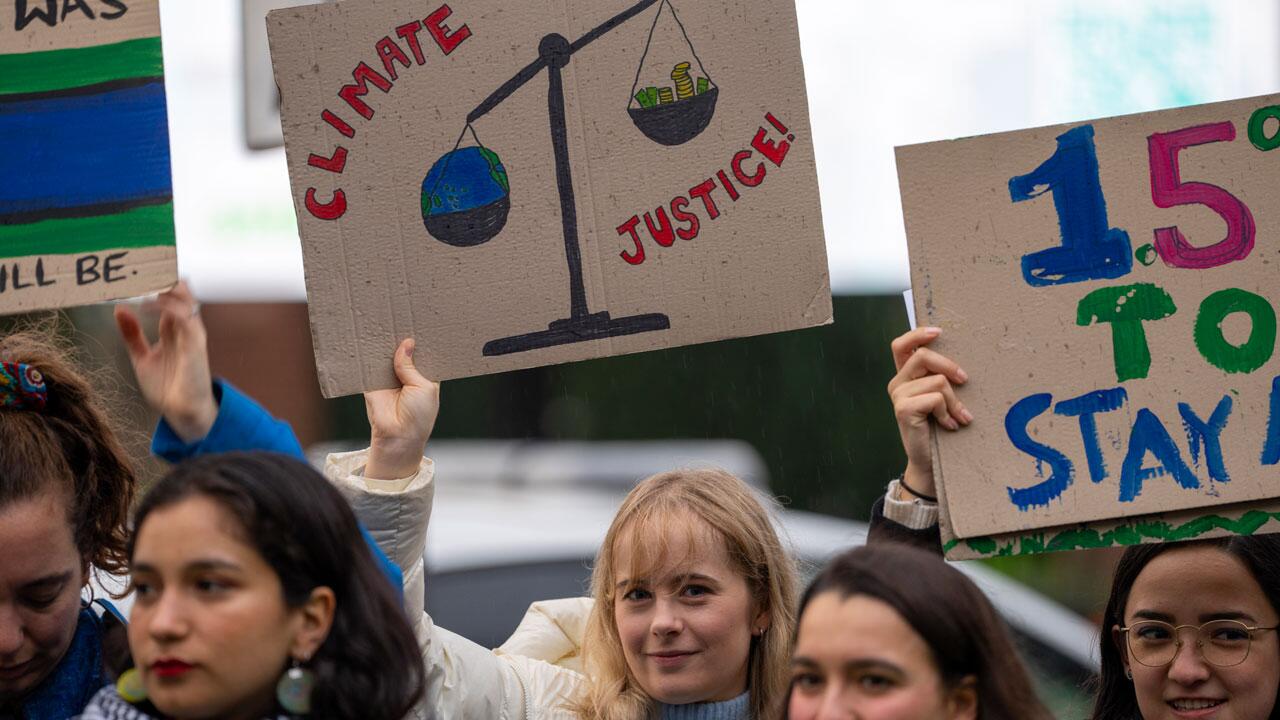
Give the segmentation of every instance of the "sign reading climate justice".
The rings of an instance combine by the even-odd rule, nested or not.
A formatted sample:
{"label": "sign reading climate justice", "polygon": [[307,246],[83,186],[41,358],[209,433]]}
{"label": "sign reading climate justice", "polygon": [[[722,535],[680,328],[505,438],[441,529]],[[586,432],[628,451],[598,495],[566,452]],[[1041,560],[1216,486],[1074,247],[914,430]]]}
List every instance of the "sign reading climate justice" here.
{"label": "sign reading climate justice", "polygon": [[16,0],[0,13],[0,313],[46,309],[139,295],[162,289],[177,281],[166,104],[158,0]]}
{"label": "sign reading climate justice", "polygon": [[945,328],[937,347],[971,372],[962,396],[978,420],[961,433],[938,432],[936,458],[950,538],[972,538],[1162,513],[1203,509],[1280,497],[1280,364],[1275,354],[1280,260],[1280,95],[1086,122],[897,148],[897,156],[917,316],[921,323]]}
{"label": "sign reading climate justice", "polygon": [[794,5],[770,0],[676,3],[671,0],[473,0],[430,6],[408,0],[367,0],[273,11],[267,24],[303,250],[314,343],[323,393],[330,396],[395,385],[389,358],[402,337],[418,340],[417,364],[430,378],[447,379],[818,325],[831,320],[830,292]]}

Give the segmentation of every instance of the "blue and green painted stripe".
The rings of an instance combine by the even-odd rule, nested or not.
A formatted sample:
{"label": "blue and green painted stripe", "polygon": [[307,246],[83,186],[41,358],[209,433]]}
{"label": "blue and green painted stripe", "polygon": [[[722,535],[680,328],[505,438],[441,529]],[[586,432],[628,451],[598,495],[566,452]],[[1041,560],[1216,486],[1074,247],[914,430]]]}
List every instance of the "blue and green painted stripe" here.
{"label": "blue and green painted stripe", "polygon": [[20,225],[0,225],[0,257],[20,257],[59,254],[79,254],[118,248],[137,248],[175,245],[175,235],[172,202],[143,206],[116,213],[87,217],[44,220]]}
{"label": "blue and green painted stripe", "polygon": [[91,47],[4,55],[0,55],[0,103],[35,99],[44,96],[66,94],[90,94],[102,89],[159,80],[163,77],[162,45],[159,36]]}
{"label": "blue and green painted stripe", "polygon": [[13,103],[0,103],[0,178],[21,178],[21,182],[0,185],[0,224],[91,213],[93,208],[167,198],[172,194],[164,85],[161,80],[136,87],[111,90],[93,95],[58,96]]}
{"label": "blue and green painted stripe", "polygon": [[19,178],[20,182],[0,183],[0,256],[17,257],[36,254],[85,252],[107,248],[173,244],[172,187],[161,38],[151,37],[98,46],[0,56],[0,178]]}

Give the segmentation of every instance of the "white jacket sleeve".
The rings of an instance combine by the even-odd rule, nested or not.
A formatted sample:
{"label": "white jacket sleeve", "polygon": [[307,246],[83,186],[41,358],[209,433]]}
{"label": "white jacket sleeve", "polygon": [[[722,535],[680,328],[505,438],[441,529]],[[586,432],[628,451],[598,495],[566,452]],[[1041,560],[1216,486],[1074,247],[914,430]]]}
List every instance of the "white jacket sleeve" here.
{"label": "white jacket sleeve", "polygon": [[386,555],[401,568],[404,576],[404,603],[424,658],[427,682],[426,698],[414,714],[418,718],[510,720],[559,716],[547,711],[575,692],[582,679],[577,673],[543,663],[530,664],[519,658],[505,657],[437,626],[424,611],[424,551],[434,489],[434,463],[425,458],[414,476],[398,480],[384,481],[363,478],[368,451],[331,454],[326,461],[325,474],[347,498],[362,523]]}
{"label": "white jacket sleeve", "polygon": [[540,601],[532,604],[511,637],[494,651],[499,654],[530,657],[544,660],[554,665],[582,672],[582,638],[586,636],[588,619],[594,603],[591,598],[581,597]]}

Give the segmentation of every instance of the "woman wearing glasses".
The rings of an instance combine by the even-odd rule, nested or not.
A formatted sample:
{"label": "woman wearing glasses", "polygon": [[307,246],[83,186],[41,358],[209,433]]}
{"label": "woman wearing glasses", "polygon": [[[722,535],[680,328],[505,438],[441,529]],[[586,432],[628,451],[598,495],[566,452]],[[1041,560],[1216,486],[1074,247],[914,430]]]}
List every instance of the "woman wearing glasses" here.
{"label": "woman wearing glasses", "polygon": [[1126,551],[1117,567],[1103,621],[1104,636],[1101,648],[1102,669],[1093,720],[1208,718],[1215,720],[1268,720],[1280,717],[1277,696],[1280,685],[1280,644],[1275,627],[1280,623],[1280,535],[1237,537],[1177,544],[1135,546]]}
{"label": "woman wearing glasses", "polygon": [[[1102,626],[1100,690],[1091,720],[1157,720],[1195,718],[1218,720],[1280,720],[1280,643],[1276,629],[1280,616],[1280,534],[1131,547],[1125,552],[1117,568]],[[959,398],[959,388],[968,378],[957,363],[927,347],[943,332],[937,328],[918,328],[896,339],[892,347],[898,373],[888,385],[909,463],[902,479],[892,484],[885,502],[913,508],[910,514],[899,513],[902,533],[917,545],[939,551],[930,445],[933,426],[956,432],[974,419]]]}

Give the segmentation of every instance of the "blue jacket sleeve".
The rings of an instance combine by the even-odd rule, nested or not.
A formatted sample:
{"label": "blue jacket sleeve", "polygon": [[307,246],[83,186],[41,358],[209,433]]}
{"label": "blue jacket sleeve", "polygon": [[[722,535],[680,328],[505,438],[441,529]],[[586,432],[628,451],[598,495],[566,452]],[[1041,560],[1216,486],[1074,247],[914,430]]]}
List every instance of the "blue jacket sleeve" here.
{"label": "blue jacket sleeve", "polygon": [[191,443],[184,442],[162,417],[158,424],[152,444],[152,453],[174,464],[189,458],[221,452],[258,450],[282,453],[305,460],[302,449],[289,424],[273,417],[260,405],[226,381],[214,381],[213,391],[220,410],[207,436]]}
{"label": "blue jacket sleeve", "polygon": [[[213,392],[220,409],[213,425],[206,437],[190,443],[183,441],[162,417],[157,426],[152,444],[152,454],[172,463],[204,455],[232,451],[267,451],[281,453],[305,460],[301,446],[288,423],[275,418],[262,406],[224,380],[214,380]],[[376,562],[395,590],[399,598],[403,601],[403,573],[382,551],[361,522],[360,531]]]}

